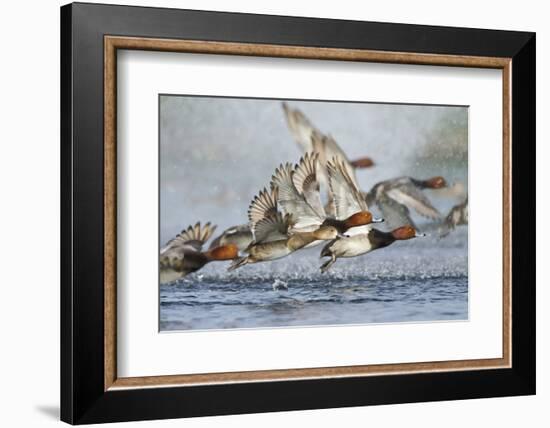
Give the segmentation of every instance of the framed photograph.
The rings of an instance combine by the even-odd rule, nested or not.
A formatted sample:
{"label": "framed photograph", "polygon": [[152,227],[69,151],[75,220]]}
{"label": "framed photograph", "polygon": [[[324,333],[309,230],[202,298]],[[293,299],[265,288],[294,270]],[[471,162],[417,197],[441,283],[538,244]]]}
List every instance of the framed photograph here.
{"label": "framed photograph", "polygon": [[61,152],[62,156],[61,420],[75,424],[535,394],[535,37],[533,33],[75,3],[61,8]]}

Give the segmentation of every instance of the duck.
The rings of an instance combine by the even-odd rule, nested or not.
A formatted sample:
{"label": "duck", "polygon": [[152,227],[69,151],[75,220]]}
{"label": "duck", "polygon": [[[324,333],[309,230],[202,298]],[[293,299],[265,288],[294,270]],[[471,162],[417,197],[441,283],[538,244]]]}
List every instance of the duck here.
{"label": "duck", "polygon": [[285,116],[286,122],[291,134],[295,141],[302,149],[305,153],[313,152],[318,154],[321,167],[320,176],[321,184],[328,185],[328,176],[326,170],[326,165],[328,161],[334,157],[340,158],[345,164],[352,179],[357,183],[355,169],[368,168],[374,166],[374,161],[369,157],[362,157],[355,160],[349,160],[345,153],[332,136],[324,134],[316,128],[301,110],[289,107],[287,103],[283,101],[282,106]]}
{"label": "duck", "polygon": [[336,239],[328,243],[323,249],[321,253],[321,257],[330,257],[330,259],[321,265],[321,272],[326,273],[338,258],[346,258],[355,257],[386,247],[399,240],[406,240],[426,235],[419,233],[412,225],[404,225],[389,232],[381,231],[372,227],[368,232],[346,237]]}
{"label": "duck", "polygon": [[230,227],[226,229],[212,241],[209,248],[212,249],[219,246],[223,245],[232,244],[236,245],[240,252],[244,251],[251,243],[253,240],[253,236],[252,231],[248,223]]}
{"label": "duck", "polygon": [[444,177],[437,176],[426,179],[416,179],[408,176],[404,176],[380,182],[374,185],[369,192],[365,193],[364,196],[369,205],[375,204],[380,210],[383,216],[391,227],[395,228],[400,226],[409,225],[416,229],[417,228],[410,215],[410,208],[414,209],[417,213],[424,217],[434,220],[440,220],[442,217],[441,213],[435,208],[427,197],[422,191],[426,189],[442,189],[447,187],[447,183]]}
{"label": "duck", "polygon": [[201,226],[201,222],[197,222],[194,226],[189,226],[169,241],[160,251],[160,281],[162,285],[184,277],[191,273],[198,271],[208,263],[214,261],[232,260],[238,257],[238,247],[234,244],[220,245],[206,251],[202,251],[203,246],[213,234],[216,228],[209,222]]}
{"label": "duck", "polygon": [[[319,153],[306,153],[294,167],[289,163],[279,165],[272,177],[271,185],[278,188],[278,203],[281,207],[283,214],[287,214],[296,220],[292,227],[291,232],[311,231],[321,226],[333,226],[340,234],[344,234],[349,229],[383,221],[383,219],[374,218],[350,176],[343,160],[339,160],[343,170],[351,184],[356,191],[357,201],[346,217],[338,218],[327,214],[321,200],[319,183],[317,174],[319,162]],[[328,175],[331,198],[341,200],[340,187],[333,183],[334,177]],[[317,245],[319,241],[307,246]]]}
{"label": "duck", "polygon": [[445,218],[440,229],[440,237],[447,236],[451,230],[454,230],[456,226],[461,225],[468,225],[468,197],[464,201],[452,207],[451,209]]}
{"label": "duck", "polygon": [[232,271],[248,264],[275,260],[285,257],[317,240],[331,240],[336,238],[339,234],[334,226],[320,226],[311,231],[296,231],[290,232],[294,223],[291,215],[282,213],[278,206],[278,188],[274,185],[269,192],[265,187],[252,201],[249,208],[248,214],[254,237],[254,240],[245,251],[247,255],[234,260],[227,270]]}
{"label": "duck", "polygon": [[[344,161],[334,156],[327,164],[327,170],[329,179],[330,191],[332,195],[335,215],[335,219],[348,219],[358,212],[368,212],[368,205],[364,196],[350,175],[348,170]],[[360,237],[367,236],[373,226],[369,223],[357,227],[349,228],[345,234],[338,237],[325,246],[321,254],[322,258],[324,253],[331,256],[331,260],[320,267],[324,273],[336,260],[337,254],[332,256],[328,249],[336,245],[335,249],[342,245],[336,243],[340,240],[346,241],[348,245],[353,245],[358,239],[351,237]],[[376,219],[381,223],[385,219]]]}

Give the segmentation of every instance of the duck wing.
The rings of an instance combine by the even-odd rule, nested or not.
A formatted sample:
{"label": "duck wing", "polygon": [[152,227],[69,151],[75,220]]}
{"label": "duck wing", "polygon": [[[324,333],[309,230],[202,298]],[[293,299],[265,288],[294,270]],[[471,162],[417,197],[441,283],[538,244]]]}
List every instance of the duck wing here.
{"label": "duck wing", "polygon": [[275,216],[278,212],[277,200],[278,190],[277,188],[272,188],[270,192],[265,188],[254,197],[249,207],[248,214],[249,221],[252,226],[264,218]]}
{"label": "duck wing", "polygon": [[458,225],[468,224],[468,198],[463,202],[454,206],[450,211],[446,217],[446,223],[452,228]]}
{"label": "duck wing", "polygon": [[332,136],[328,135],[323,138],[323,143],[325,155],[327,160],[335,158],[339,158],[343,163],[350,177],[353,181],[355,185],[359,188],[359,187],[355,172],[355,169],[350,162],[347,156],[343,150]]}
{"label": "duck wing", "polygon": [[201,223],[197,222],[194,226],[188,226],[188,228],[183,230],[175,237],[170,240],[161,250],[161,254],[165,254],[167,252],[176,248],[180,248],[185,247],[189,250],[201,251],[204,244],[213,234],[217,226],[212,226],[210,222],[201,227]]}
{"label": "duck wing", "polygon": [[329,186],[334,206],[334,210],[337,219],[343,220],[360,211],[367,211],[368,207],[365,199],[350,175],[344,161],[338,158],[334,158],[326,164],[329,178]]}
{"label": "duck wing", "polygon": [[290,108],[287,104],[283,102],[282,105],[284,111],[287,124],[292,136],[296,142],[302,149],[303,151],[308,152],[312,151],[311,134],[315,129],[311,123],[303,113],[299,110]]}
{"label": "duck wing", "polygon": [[314,126],[304,113],[297,109],[290,108],[284,101],[282,105],[288,127],[294,139],[304,152],[313,152],[318,154],[321,168],[320,177],[322,183],[326,185],[326,165],[328,161],[334,157],[338,157],[344,161],[351,177],[357,185],[357,180],[355,174],[355,169],[351,164],[345,153],[332,136],[323,134],[318,128]]}
{"label": "duck wing", "polygon": [[253,232],[255,238],[254,243],[264,243],[268,242],[288,239],[288,230],[290,226],[290,216],[288,215],[283,216],[281,213],[277,213],[276,215],[261,219],[260,221],[255,224]]}
{"label": "duck wing", "polygon": [[304,195],[299,192],[296,187],[293,180],[294,170],[291,163],[279,166],[272,177],[271,186],[278,190],[277,201],[280,205],[283,213],[292,216],[293,228],[301,230],[312,229],[320,225],[324,219],[306,200]]}
{"label": "duck wing", "polygon": [[[334,157],[341,159],[344,163],[350,177],[358,188],[359,186],[355,173],[355,169],[351,164],[345,153],[332,136],[327,136],[320,132],[304,114],[300,110],[291,108],[285,103],[283,103],[283,108],[288,127],[295,140],[298,144],[306,153],[311,152],[318,155],[319,168],[317,172],[317,179],[322,186],[328,190],[329,187],[327,165],[328,161]],[[312,200],[307,201],[320,213],[319,207]],[[332,199],[329,191],[329,200],[332,206]]]}
{"label": "duck wing", "polygon": [[307,153],[313,152],[319,155],[319,160],[321,168],[319,172],[319,178],[323,186],[328,186],[328,180],[326,170],[326,164],[327,158],[325,154],[324,144],[323,140],[324,136],[300,110],[291,108],[285,103],[282,104],[287,124],[293,138],[303,151]]}
{"label": "duck wing", "polygon": [[377,196],[376,203],[380,210],[385,221],[388,225],[392,229],[406,225],[410,225],[416,228],[414,223],[410,216],[410,212],[406,205],[397,202],[385,194]]}
{"label": "duck wing", "polygon": [[431,219],[440,219],[442,214],[434,207],[424,193],[411,181],[400,180],[397,185],[392,186],[384,192],[388,197],[399,203],[415,210],[421,216]]}
{"label": "duck wing", "polygon": [[209,249],[215,248],[221,245],[222,241],[226,240],[226,239],[230,240],[237,235],[242,234],[251,233],[250,226],[247,222],[247,224],[233,226],[228,228],[215,238],[210,244]]}
{"label": "duck wing", "polygon": [[199,221],[193,226],[189,226],[168,242],[161,250],[159,259],[162,275],[165,275],[167,271],[172,270],[179,273],[172,280],[177,278],[190,272],[185,270],[189,267],[189,263],[198,263],[201,267],[204,263],[204,256],[201,252],[204,244],[212,235],[217,227],[207,223],[202,228]]}
{"label": "duck wing", "polygon": [[287,232],[290,224],[290,216],[283,217],[278,210],[277,200],[278,198],[278,187],[272,187],[270,192],[264,188],[252,201],[248,211],[248,215],[254,238],[254,242],[259,243],[288,238]]}
{"label": "duck wing", "polygon": [[292,175],[292,180],[295,188],[305,199],[308,204],[313,210],[319,218],[325,218],[326,216],[324,208],[321,200],[320,191],[320,185],[317,177],[318,163],[318,154],[310,153],[306,153],[300,160],[298,164],[295,168]]}
{"label": "duck wing", "polygon": [[326,155],[325,145],[324,140],[326,137],[319,131],[315,129],[310,135],[311,147],[312,152],[318,155],[319,169],[319,178],[320,182],[324,188],[328,190],[329,186],[328,181],[327,162],[329,159]]}

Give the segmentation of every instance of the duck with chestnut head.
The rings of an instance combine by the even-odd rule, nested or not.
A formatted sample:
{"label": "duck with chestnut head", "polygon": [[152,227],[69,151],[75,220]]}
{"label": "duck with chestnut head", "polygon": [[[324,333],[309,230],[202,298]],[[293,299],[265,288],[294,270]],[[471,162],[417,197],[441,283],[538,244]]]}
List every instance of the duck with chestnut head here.
{"label": "duck with chestnut head", "polygon": [[[334,158],[327,163],[327,167],[330,192],[336,208],[334,216],[327,214],[321,201],[320,186],[318,179],[319,163],[319,155],[315,153],[306,153],[295,166],[287,163],[278,167],[272,177],[271,186],[278,189],[277,199],[283,213],[292,217],[294,221],[290,232],[305,232],[314,230],[320,226],[333,226],[341,235],[351,229],[369,225],[384,220],[374,218],[354,181],[349,174],[344,161],[338,158]],[[316,241],[308,246],[320,243]]]}
{"label": "duck with chestnut head", "polygon": [[190,226],[168,242],[160,251],[160,284],[174,281],[200,269],[210,262],[215,261],[233,260],[238,257],[238,248],[235,244],[220,245],[203,252],[202,248],[205,243],[212,235],[216,228],[207,222],[203,227],[198,221],[194,226]]}
{"label": "duck with chestnut head", "polygon": [[410,209],[414,210],[420,215],[431,220],[441,220],[442,216],[440,212],[436,209],[423,191],[427,189],[442,189],[447,188],[447,182],[442,176],[437,176],[422,180],[409,177],[401,177],[381,182],[374,185],[370,191],[363,195],[369,205],[374,204],[379,208],[389,225],[394,228],[405,225],[410,225],[416,227],[411,217]]}
{"label": "duck with chestnut head", "polygon": [[321,271],[324,273],[335,263],[338,258],[343,258],[356,257],[388,246],[396,241],[413,239],[414,238],[426,235],[418,233],[414,227],[410,225],[406,225],[389,232],[381,231],[372,227],[368,232],[340,238],[333,240],[324,247],[321,253],[321,257],[331,257],[321,267]]}
{"label": "duck with chestnut head", "polygon": [[278,187],[272,187],[270,191],[264,188],[253,200],[250,206],[248,214],[254,237],[254,241],[244,250],[248,255],[235,260],[231,265],[228,270],[232,271],[247,264],[251,264],[279,259],[287,256],[303,248],[316,241],[329,241],[341,236],[335,227],[327,225],[319,225],[310,231],[301,231],[293,230],[294,221],[291,215],[281,213],[278,207]]}

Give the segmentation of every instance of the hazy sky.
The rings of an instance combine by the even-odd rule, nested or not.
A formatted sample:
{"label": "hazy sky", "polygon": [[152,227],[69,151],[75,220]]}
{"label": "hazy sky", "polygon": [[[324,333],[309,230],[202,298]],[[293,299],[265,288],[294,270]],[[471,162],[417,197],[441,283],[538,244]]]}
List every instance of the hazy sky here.
{"label": "hazy sky", "polygon": [[[160,156],[161,160],[160,185],[161,245],[189,224],[210,221],[218,225],[218,231],[235,224],[246,223],[249,202],[260,189],[268,186],[273,171],[283,161],[297,162],[302,153],[288,131],[280,100],[268,100],[175,96],[160,96]],[[365,191],[379,181],[403,175],[410,175],[420,178],[443,174],[449,180],[467,181],[467,108],[463,107],[300,101],[291,101],[287,103],[294,108],[298,108],[324,133],[331,134],[351,159],[363,156],[370,156],[376,163],[375,167],[358,171],[358,180]]]}

